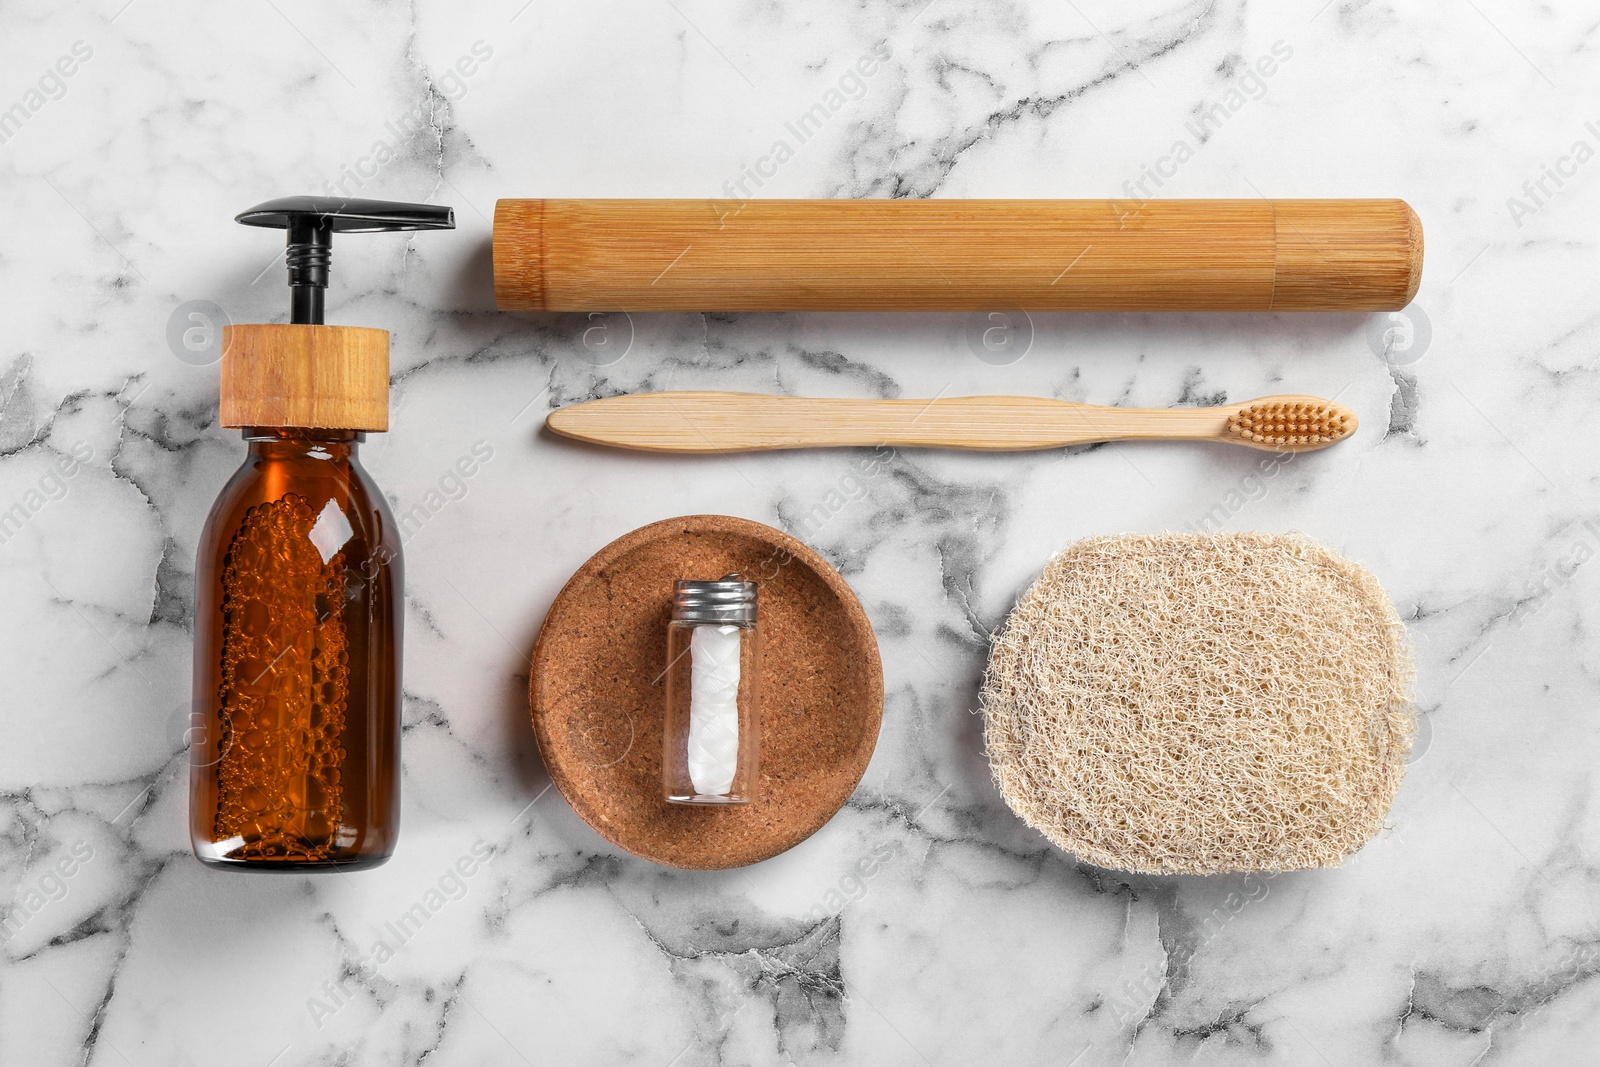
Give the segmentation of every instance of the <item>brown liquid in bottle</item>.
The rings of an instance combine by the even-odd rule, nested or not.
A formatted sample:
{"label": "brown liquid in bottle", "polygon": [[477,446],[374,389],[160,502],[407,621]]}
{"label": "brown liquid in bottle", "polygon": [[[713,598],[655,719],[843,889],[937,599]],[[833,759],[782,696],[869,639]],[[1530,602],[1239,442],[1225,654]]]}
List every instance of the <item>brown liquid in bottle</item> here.
{"label": "brown liquid in bottle", "polygon": [[398,828],[401,583],[399,534],[380,493],[356,458],[361,434],[348,431],[245,430],[251,454],[218,498],[201,539],[196,580],[195,738],[191,748],[191,837],[198,857],[212,865],[255,870],[351,869],[378,865],[391,853]]}

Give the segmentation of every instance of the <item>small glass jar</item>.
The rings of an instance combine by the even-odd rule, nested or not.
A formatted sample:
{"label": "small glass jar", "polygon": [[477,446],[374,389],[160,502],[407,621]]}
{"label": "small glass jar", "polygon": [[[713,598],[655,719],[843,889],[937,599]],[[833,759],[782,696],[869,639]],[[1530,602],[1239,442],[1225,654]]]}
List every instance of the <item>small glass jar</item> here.
{"label": "small glass jar", "polygon": [[678,804],[745,804],[754,800],[758,781],[760,652],[757,622],[757,585],[731,573],[716,581],[677,581],[668,631],[663,776],[666,801]]}

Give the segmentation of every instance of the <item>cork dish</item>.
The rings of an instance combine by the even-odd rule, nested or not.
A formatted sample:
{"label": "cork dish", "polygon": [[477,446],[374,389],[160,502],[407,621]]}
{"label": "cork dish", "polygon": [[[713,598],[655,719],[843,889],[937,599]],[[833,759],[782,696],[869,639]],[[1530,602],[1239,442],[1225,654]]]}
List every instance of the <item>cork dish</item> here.
{"label": "cork dish", "polygon": [[[883,673],[873,630],[853,592],[825,560],[794,538],[756,522],[727,516],[697,515],[666,520],[637,529],[605,547],[580,568],[554,600],[534,647],[530,685],[532,721],[541,756],[557,789],[591,828],[614,844],[652,862],[687,869],[724,869],[742,866],[778,855],[809,837],[839,810],[858,784],[876,745],[883,705]],[[735,571],[759,583],[762,674],[759,795],[750,805],[702,808],[666,804],[662,786],[663,717],[661,680],[666,664],[666,634],[673,583],[680,578],[716,578]]]}

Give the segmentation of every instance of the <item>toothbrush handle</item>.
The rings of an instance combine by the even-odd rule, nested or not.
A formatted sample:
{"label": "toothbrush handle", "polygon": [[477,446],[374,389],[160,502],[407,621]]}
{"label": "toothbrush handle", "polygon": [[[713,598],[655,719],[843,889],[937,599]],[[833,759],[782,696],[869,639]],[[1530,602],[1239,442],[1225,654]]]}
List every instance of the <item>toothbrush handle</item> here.
{"label": "toothbrush handle", "polygon": [[646,451],[690,453],[881,445],[998,451],[1042,449],[1119,439],[1200,439],[1225,437],[1230,408],[1135,409],[1091,406],[1051,399],[1009,396],[983,396],[904,400],[808,398],[703,391],[629,394],[575,405],[550,413],[546,424],[557,434],[589,442]]}

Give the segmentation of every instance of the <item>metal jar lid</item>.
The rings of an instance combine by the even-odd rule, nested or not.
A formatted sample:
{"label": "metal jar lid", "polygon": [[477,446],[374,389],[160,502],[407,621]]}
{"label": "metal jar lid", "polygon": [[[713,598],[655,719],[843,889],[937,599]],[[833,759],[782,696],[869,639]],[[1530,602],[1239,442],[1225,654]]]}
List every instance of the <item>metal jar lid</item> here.
{"label": "metal jar lid", "polygon": [[682,580],[676,581],[671,616],[673,622],[706,623],[740,625],[755,624],[757,615],[757,583],[743,580],[738,573],[731,573],[716,581]]}

